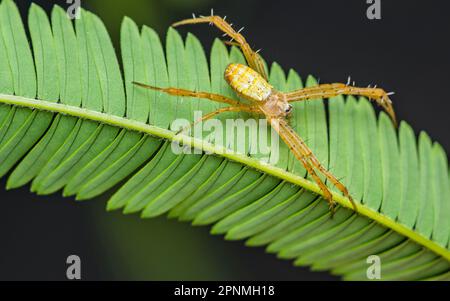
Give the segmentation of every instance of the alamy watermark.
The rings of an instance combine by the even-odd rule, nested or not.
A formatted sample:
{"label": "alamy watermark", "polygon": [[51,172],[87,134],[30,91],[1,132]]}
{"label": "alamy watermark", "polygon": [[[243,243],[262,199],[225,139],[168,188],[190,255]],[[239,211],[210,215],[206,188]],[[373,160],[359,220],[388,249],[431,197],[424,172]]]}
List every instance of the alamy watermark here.
{"label": "alamy watermark", "polygon": [[[223,146],[223,148],[217,147],[214,151],[219,154],[228,153],[235,153],[249,155],[258,155],[258,160],[275,165],[279,159],[279,137],[275,129],[267,123],[267,119],[256,119],[250,118],[248,119],[227,119],[223,122],[218,119],[209,119],[203,122],[199,122],[190,127],[192,121],[185,119],[177,119],[172,122],[171,129],[174,130],[187,129],[181,133],[186,134],[191,133],[191,136],[199,141],[209,141],[216,146]],[[175,140],[171,146],[172,150],[174,154],[201,154],[203,151],[199,149],[184,146]],[[194,120],[200,120],[203,115],[201,111],[194,111]]]}
{"label": "alamy watermark", "polygon": [[66,264],[68,264],[68,266],[66,270],[66,275],[67,279],[72,280],[80,280],[81,278],[81,260],[79,256],[75,255],[69,255],[66,260]]}
{"label": "alamy watermark", "polygon": [[71,19],[80,19],[81,15],[80,12],[81,4],[81,0],[66,0],[66,3],[71,5],[67,8],[67,16]]}

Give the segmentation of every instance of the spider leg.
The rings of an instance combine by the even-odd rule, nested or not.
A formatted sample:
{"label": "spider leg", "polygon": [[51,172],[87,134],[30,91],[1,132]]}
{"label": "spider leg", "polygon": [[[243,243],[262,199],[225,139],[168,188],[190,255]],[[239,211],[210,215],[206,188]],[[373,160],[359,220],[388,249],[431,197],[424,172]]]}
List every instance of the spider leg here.
{"label": "spider leg", "polygon": [[396,116],[389,96],[392,93],[386,93],[383,89],[379,88],[365,87],[367,88],[356,87],[340,83],[334,83],[332,84],[323,84],[313,87],[304,88],[290,92],[284,93],[286,100],[290,102],[333,97],[340,95],[355,95],[367,97],[370,100],[375,100],[389,115],[395,125],[397,125]]}
{"label": "spider leg", "polygon": [[288,124],[284,119],[272,119],[271,122],[272,126],[276,129],[280,136],[285,142],[298,160],[302,162],[308,172],[320,187],[324,194],[325,199],[329,202],[330,208],[334,208],[334,202],[331,193],[328,188],[317,175],[313,167],[317,168],[325,177],[333,183],[333,185],[341,191],[345,197],[347,197],[354,208],[357,211],[356,205],[349,193],[347,188],[330,172],[323,166],[310,149],[300,137]]}
{"label": "spider leg", "polygon": [[235,100],[226,97],[221,95],[208,92],[201,92],[182,89],[170,87],[166,88],[155,87],[153,86],[137,82],[131,82],[134,84],[141,87],[154,90],[161,91],[170,95],[176,96],[187,97],[199,98],[208,99],[216,102],[228,104],[234,106],[242,106],[242,104]]}
{"label": "spider leg", "polygon": [[197,124],[197,123],[208,120],[222,113],[227,112],[240,112],[257,113],[261,113],[261,112],[257,107],[253,107],[244,105],[240,105],[238,106],[226,107],[218,109],[205,115],[200,118],[196,120],[188,126],[185,127],[179,130],[177,133],[178,134],[182,133],[188,130]]}
{"label": "spider leg", "polygon": [[257,52],[252,50],[252,49],[244,37],[239,31],[241,30],[235,31],[229,23],[219,16],[212,15],[210,16],[203,16],[201,17],[182,20],[173,24],[174,27],[182,25],[190,24],[207,23],[213,24],[231,38],[232,40],[236,41],[236,43],[241,49],[250,67],[255,70],[260,74],[267,80],[268,80],[264,65],[261,58]]}
{"label": "spider leg", "polygon": [[223,43],[226,45],[231,46],[240,47],[240,44],[236,42],[232,41],[229,41],[223,40]]}

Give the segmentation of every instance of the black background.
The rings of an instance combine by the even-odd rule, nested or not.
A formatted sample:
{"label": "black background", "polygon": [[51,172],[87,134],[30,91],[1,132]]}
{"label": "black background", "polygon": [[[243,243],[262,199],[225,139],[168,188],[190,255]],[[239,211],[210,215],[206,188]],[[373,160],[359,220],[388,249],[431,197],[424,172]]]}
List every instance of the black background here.
{"label": "black background", "polygon": [[[349,75],[360,85],[377,84],[389,91],[395,91],[396,95],[392,97],[399,119],[408,121],[417,133],[423,129],[448,152],[450,145],[448,137],[450,99],[450,43],[450,7],[447,1],[394,1],[382,0],[382,20],[368,20],[366,16],[367,5],[365,0],[271,1],[232,1],[211,1],[200,7],[198,13],[208,14],[211,5],[217,14],[226,15],[238,26],[245,26],[244,34],[255,49],[262,48],[262,54],[268,62],[276,61],[285,67],[292,67],[302,75],[313,74],[320,78],[321,82],[345,82]],[[121,213],[107,213],[104,209],[104,199],[81,203],[55,195],[49,196],[36,196],[28,192],[28,187],[6,192],[4,188],[6,182],[3,178],[0,182],[0,279],[65,279],[65,258],[70,254],[79,254],[83,259],[83,279],[125,279],[114,272],[115,268],[104,258],[108,251],[95,228],[95,219],[100,216],[104,218],[120,218]],[[221,250],[231,267],[239,265],[223,278],[233,280],[264,280],[339,279],[324,273],[314,273],[307,270],[292,267],[290,262],[278,260],[273,255],[265,254],[263,249],[248,248],[239,242],[226,242],[220,237],[209,237],[208,228],[193,228],[186,224],[159,218],[159,224],[172,223],[186,231],[196,231],[196,235],[208,237],[215,250]],[[184,32],[192,31],[208,46],[219,32],[211,28],[198,26],[180,30]],[[160,28],[165,28],[173,21],[190,16],[190,12],[178,10],[169,13],[170,18]],[[119,1],[115,5],[121,15],[135,16],[126,10],[128,1]],[[30,1],[19,1],[21,11],[25,17]],[[50,10],[53,1],[35,1]],[[93,5],[92,10],[103,18],[102,11]],[[176,269],[170,279],[178,279]],[[206,275],[197,275],[199,279],[209,279]],[[90,5],[82,1],[84,7],[90,10]],[[142,22],[152,26],[150,21]],[[164,242],[159,246],[164,249]]]}

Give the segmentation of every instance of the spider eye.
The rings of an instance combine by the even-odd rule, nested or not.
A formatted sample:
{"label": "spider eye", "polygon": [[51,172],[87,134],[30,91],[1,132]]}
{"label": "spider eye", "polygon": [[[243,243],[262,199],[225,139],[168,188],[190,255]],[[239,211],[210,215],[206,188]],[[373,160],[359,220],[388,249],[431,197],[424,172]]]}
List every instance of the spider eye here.
{"label": "spider eye", "polygon": [[291,112],[292,108],[292,105],[289,104],[285,111],[285,113],[287,113]]}

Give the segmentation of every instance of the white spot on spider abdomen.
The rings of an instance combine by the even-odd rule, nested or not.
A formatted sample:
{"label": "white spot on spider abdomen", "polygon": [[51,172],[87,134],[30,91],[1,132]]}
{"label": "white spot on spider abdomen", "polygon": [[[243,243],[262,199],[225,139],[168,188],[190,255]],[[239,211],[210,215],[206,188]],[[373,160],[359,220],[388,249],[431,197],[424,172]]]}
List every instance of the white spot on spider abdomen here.
{"label": "white spot on spider abdomen", "polygon": [[272,87],[259,73],[247,66],[240,64],[231,64],[226,67],[225,73],[225,78],[229,85],[240,94],[249,99],[257,101],[262,101],[268,98],[272,91]]}

